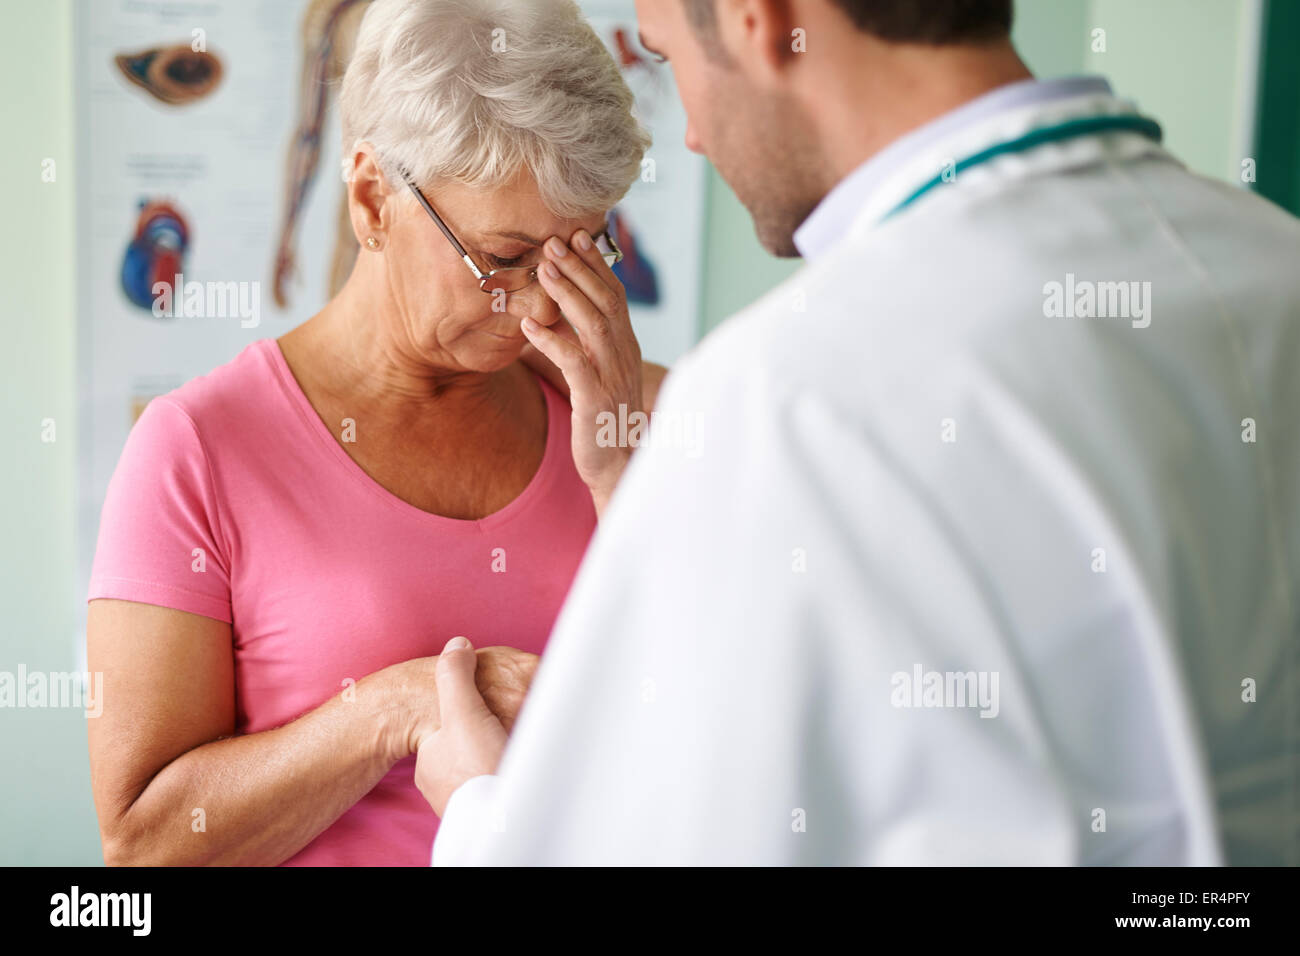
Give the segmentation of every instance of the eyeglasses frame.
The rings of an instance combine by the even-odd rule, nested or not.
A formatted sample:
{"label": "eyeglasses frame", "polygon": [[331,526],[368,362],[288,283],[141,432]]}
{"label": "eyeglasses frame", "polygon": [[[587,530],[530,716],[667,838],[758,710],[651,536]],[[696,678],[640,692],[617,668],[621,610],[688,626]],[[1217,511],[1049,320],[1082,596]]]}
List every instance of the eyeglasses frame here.
{"label": "eyeglasses frame", "polygon": [[[480,291],[493,296],[496,292],[486,287],[489,280],[498,274],[528,270],[530,274],[529,281],[514,291],[521,291],[537,280],[537,266],[513,266],[482,272],[467,251],[408,174],[403,171],[403,175],[407,184],[423,208],[432,219],[463,261],[478,280]],[[592,239],[595,244],[603,237],[610,246],[614,257],[611,262],[607,254],[602,254],[608,265],[612,266],[622,261],[624,256],[608,227]]]}

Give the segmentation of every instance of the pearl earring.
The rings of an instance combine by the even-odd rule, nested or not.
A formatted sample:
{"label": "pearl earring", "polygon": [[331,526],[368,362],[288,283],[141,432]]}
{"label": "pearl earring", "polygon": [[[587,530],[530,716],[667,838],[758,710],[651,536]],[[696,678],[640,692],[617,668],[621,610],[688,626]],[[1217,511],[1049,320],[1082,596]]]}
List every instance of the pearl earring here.
{"label": "pearl earring", "polygon": [[369,236],[366,241],[366,246],[372,250],[377,250],[380,245],[379,240],[374,236]]}

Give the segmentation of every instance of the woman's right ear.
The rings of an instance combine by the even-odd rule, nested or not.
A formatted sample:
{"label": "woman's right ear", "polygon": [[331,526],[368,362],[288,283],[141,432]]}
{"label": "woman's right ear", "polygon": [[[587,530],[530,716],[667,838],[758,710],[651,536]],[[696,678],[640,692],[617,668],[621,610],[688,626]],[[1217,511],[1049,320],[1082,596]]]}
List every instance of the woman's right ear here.
{"label": "woman's right ear", "polygon": [[349,200],[349,211],[354,234],[359,244],[364,244],[371,236],[383,236],[390,226],[393,207],[393,193],[375,157],[373,149],[368,143],[359,143],[352,153],[350,168],[344,169]]}

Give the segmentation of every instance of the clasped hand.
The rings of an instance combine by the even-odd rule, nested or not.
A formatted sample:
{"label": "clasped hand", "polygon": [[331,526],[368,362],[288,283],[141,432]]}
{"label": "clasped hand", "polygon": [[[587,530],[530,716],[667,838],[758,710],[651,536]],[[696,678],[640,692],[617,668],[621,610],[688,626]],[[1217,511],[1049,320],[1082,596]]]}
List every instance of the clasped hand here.
{"label": "clasped hand", "polygon": [[[476,776],[495,773],[506,744],[508,735],[531,681],[537,658],[511,648],[488,648],[476,653],[465,637],[451,638],[437,659],[436,670],[440,726],[416,742],[415,783],[440,818],[452,794],[462,783]],[[485,681],[477,676],[490,668],[494,675]]]}

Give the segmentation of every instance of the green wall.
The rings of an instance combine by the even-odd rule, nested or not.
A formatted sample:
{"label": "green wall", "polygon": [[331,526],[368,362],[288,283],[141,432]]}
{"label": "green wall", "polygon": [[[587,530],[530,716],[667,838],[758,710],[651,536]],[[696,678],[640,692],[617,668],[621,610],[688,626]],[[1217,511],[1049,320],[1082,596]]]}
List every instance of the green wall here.
{"label": "green wall", "polygon": [[1013,39],[1025,62],[1036,75],[1047,77],[1078,74],[1082,70],[1091,4],[1086,0],[1017,0],[1015,25]]}
{"label": "green wall", "polygon": [[1295,0],[1272,0],[1265,16],[1262,56],[1264,68],[1259,91],[1261,116],[1268,117],[1268,122],[1259,124],[1254,133],[1254,156],[1258,161],[1256,189],[1263,195],[1300,216],[1300,3]]}
{"label": "green wall", "polygon": [[[71,24],[70,0],[23,3],[5,1],[5,55],[0,58],[0,87],[7,91],[0,106],[0,127],[6,131],[5,149],[0,152],[0,176],[5,184],[7,223],[0,235],[0,262],[4,262],[4,413],[1,428],[7,465],[0,474],[0,582],[4,611],[0,649],[0,671],[72,672],[79,666],[73,649],[78,623],[74,543],[75,451],[74,201]],[[4,708],[0,718],[0,864],[85,864],[101,862],[88,773],[85,719],[81,710]],[[54,442],[42,442],[42,421],[54,419]],[[42,182],[42,163],[53,158],[55,182]]]}
{"label": "green wall", "polygon": [[708,175],[705,248],[703,266],[705,273],[700,310],[701,329],[705,333],[796,271],[803,262],[798,259],[779,259],[766,252],[758,241],[749,215],[710,163]]}
{"label": "green wall", "polygon": [[1088,27],[1106,29],[1107,53],[1085,53],[1084,70],[1107,74],[1117,92],[1132,98],[1165,126],[1166,146],[1195,170],[1218,178],[1237,178],[1245,145],[1237,140],[1243,111],[1240,107],[1249,73],[1243,62],[1243,31],[1251,4],[1234,0],[1093,0]]}

